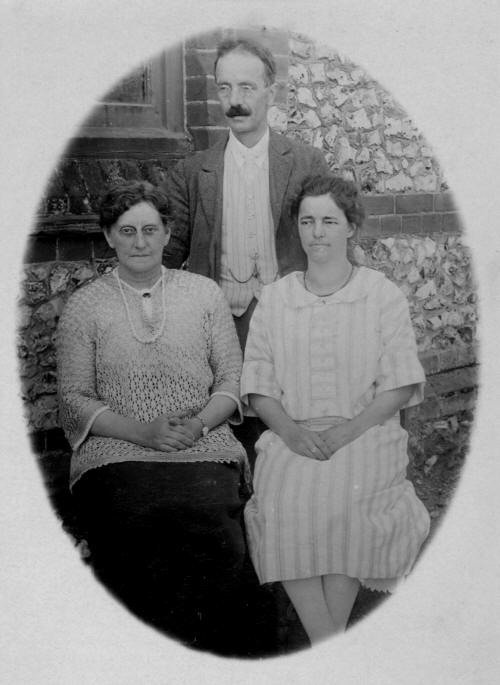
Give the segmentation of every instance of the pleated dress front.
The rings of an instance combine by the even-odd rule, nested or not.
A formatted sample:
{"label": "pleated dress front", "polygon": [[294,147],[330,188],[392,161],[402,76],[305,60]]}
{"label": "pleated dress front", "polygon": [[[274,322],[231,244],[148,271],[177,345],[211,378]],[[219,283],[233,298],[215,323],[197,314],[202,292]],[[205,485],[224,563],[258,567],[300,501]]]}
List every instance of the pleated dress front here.
{"label": "pleated dress front", "polygon": [[[373,589],[385,589],[393,581],[408,574],[429,531],[429,515],[406,477],[407,458],[407,435],[397,415],[374,427],[324,461],[312,460],[294,453],[271,429],[263,433],[256,445],[257,457],[254,479],[254,493],[244,510],[251,556],[261,583],[319,576],[335,572],[357,578]],[[318,297],[303,288],[302,273],[295,272],[264,288],[250,325],[242,377],[242,398],[245,403],[252,392],[279,400],[290,417],[313,429],[321,430],[359,414],[380,392],[412,384],[417,386],[406,406],[412,406],[422,401],[425,376],[419,361],[407,303],[403,293],[380,272],[360,266],[347,286],[330,297]]]}

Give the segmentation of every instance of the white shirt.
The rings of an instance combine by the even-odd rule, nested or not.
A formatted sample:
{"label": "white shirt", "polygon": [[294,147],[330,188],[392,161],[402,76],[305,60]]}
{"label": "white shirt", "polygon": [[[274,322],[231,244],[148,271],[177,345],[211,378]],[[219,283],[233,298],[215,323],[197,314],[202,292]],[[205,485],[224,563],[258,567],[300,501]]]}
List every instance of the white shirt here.
{"label": "white shirt", "polygon": [[275,249],[274,229],[269,194],[269,129],[252,149],[245,146],[230,132],[224,156],[221,268],[220,285],[229,303],[234,316],[241,316],[246,310],[253,297],[258,298],[263,285],[274,281],[278,275],[278,266]]}

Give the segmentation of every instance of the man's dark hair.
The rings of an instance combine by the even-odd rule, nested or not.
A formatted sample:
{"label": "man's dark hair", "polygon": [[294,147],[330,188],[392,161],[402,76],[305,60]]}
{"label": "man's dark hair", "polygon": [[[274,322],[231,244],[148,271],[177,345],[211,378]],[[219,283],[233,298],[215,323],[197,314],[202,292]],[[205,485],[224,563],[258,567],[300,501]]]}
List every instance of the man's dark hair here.
{"label": "man's dark hair", "polygon": [[272,85],[276,79],[276,64],[273,55],[268,49],[257,42],[249,39],[226,39],[217,46],[217,54],[214,65],[214,74],[215,76],[217,64],[220,58],[231,52],[249,53],[257,57],[264,65],[265,80],[267,86]]}

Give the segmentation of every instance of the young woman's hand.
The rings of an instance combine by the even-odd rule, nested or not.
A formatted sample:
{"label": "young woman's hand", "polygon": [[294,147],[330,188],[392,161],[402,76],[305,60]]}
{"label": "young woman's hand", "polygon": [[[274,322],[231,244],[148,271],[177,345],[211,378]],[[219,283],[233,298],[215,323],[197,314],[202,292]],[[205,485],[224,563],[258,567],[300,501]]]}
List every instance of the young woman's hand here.
{"label": "young woman's hand", "polygon": [[296,423],[287,413],[279,400],[271,397],[250,393],[249,398],[251,406],[257,414],[269,427],[273,431],[280,436],[289,449],[299,455],[316,460],[327,460],[330,456],[330,452],[319,432],[310,430]]}
{"label": "young woman's hand", "polygon": [[352,442],[376,425],[381,425],[396,414],[409,400],[417,386],[413,384],[384,391],[377,395],[365,409],[355,416],[320,433],[329,450],[331,455],[346,445]]}
{"label": "young woman's hand", "polygon": [[289,426],[282,432],[280,436],[290,450],[302,456],[316,460],[325,460],[329,458],[331,453],[326,443],[320,433],[308,429],[291,422]]}
{"label": "young woman's hand", "polygon": [[351,421],[345,421],[319,433],[327,447],[330,456],[331,456],[340,449],[354,440],[358,436],[353,435],[352,426]]}

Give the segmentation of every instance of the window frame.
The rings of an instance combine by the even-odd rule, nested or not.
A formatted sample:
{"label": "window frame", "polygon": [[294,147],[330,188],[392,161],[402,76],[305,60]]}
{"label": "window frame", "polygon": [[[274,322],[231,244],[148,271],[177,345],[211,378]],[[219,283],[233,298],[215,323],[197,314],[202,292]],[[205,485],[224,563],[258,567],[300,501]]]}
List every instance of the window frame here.
{"label": "window frame", "polygon": [[184,142],[188,140],[185,121],[185,89],[183,44],[179,43],[164,50],[145,64],[145,68],[150,68],[151,103],[97,102],[87,119],[70,140],[66,156],[140,156],[144,155],[145,141],[148,141],[147,146],[148,156],[152,153],[172,153]]}

